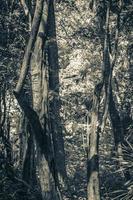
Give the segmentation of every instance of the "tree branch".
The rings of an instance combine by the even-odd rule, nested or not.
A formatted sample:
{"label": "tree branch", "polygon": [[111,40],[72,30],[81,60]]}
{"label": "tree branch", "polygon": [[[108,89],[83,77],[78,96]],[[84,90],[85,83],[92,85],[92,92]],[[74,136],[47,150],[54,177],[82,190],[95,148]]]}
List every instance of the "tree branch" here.
{"label": "tree branch", "polygon": [[30,62],[32,53],[36,39],[39,28],[43,8],[44,0],[37,0],[35,12],[32,25],[31,32],[29,40],[26,51],[24,57],[22,65],[21,70],[20,76],[16,87],[15,89],[15,93],[20,94],[22,90],[26,76],[30,65]]}

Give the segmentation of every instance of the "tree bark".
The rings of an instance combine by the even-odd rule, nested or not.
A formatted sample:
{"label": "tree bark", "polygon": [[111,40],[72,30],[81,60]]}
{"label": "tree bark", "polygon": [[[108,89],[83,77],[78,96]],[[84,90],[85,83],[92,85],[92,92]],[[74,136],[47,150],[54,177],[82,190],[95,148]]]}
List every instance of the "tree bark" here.
{"label": "tree bark", "polygon": [[51,120],[49,117],[49,102],[48,98],[49,92],[49,74],[48,72],[49,68],[47,60],[48,55],[47,54],[48,33],[48,29],[49,23],[51,23],[48,19],[48,15],[51,15],[49,7],[50,6],[50,2],[45,1],[45,3],[42,16],[38,34],[37,37],[31,63],[31,79],[32,85],[33,103],[33,107],[39,117],[39,120],[42,127],[43,132],[47,137],[47,142],[48,152],[47,159],[42,155],[40,151],[41,151],[40,147],[36,144],[37,162],[37,171],[41,188],[43,198],[50,199],[55,199],[57,198],[56,191],[56,182],[57,176],[56,178],[55,164],[53,152],[52,141],[52,139],[50,131],[51,124]]}
{"label": "tree bark", "polygon": [[[54,6],[54,2],[55,1],[51,0],[49,2],[48,29],[48,54],[49,74],[49,84],[50,96],[49,105],[50,113],[49,111],[50,120],[51,128],[50,126],[53,141],[54,153],[54,157],[56,168],[57,173],[58,175],[58,179],[61,184],[64,184],[64,180],[66,179],[66,172],[65,161],[64,142],[62,132],[62,130],[60,116],[59,110],[60,110],[59,88],[59,73],[58,54],[58,50],[56,36],[56,28],[55,19]],[[61,160],[62,162],[59,161]]]}
{"label": "tree bark", "polygon": [[[31,65],[31,77],[32,89],[33,103],[33,107],[37,114],[42,128],[42,136],[43,134],[47,135],[47,149],[50,144],[50,140],[48,122],[48,67],[46,64],[46,51],[45,47],[46,37],[47,33],[46,32],[48,10],[48,6],[46,2],[44,7],[42,16],[36,41],[34,51],[32,56]],[[43,199],[52,199],[52,192],[53,194],[52,188],[51,175],[52,177],[50,170],[49,165],[51,157],[50,153],[51,149],[50,147],[49,150],[48,150],[50,154],[48,154],[47,155],[47,160],[45,157],[41,152],[40,146],[37,145],[39,144],[34,144],[36,145],[37,169],[38,179],[40,186],[42,194]]]}
{"label": "tree bark", "polygon": [[[44,64],[44,51],[43,53],[45,35],[43,34],[44,32],[45,24],[44,15],[47,15],[47,3],[45,0],[45,5],[43,8],[44,1],[38,0],[36,6],[31,33],[27,49],[25,54],[18,83],[14,92],[14,94],[20,106],[24,112],[29,121],[31,130],[31,134],[34,134],[35,138],[36,156],[38,183],[40,186],[42,197],[42,199],[49,200],[57,199],[56,198],[54,178],[54,173],[52,172],[49,160],[50,150],[51,152],[50,146],[50,140],[48,132],[48,129],[46,121],[48,117],[47,103],[48,89],[47,84],[48,82],[46,78],[47,74],[47,69]],[[33,66],[33,70],[30,71],[36,73],[31,73],[32,77],[32,86],[33,92],[32,90],[33,102],[33,108],[27,103],[25,98],[23,97],[21,92],[23,88],[24,83],[29,67],[30,62],[31,64],[31,56],[37,54],[35,60],[32,56],[32,65],[34,60],[35,62]],[[39,80],[39,84],[35,85],[34,83]],[[34,46],[35,48],[34,54],[32,51]],[[34,91],[37,89],[39,91]],[[40,97],[35,95],[40,95]],[[37,77],[36,79],[36,75],[38,75]],[[32,137],[32,135],[29,136]],[[36,39],[37,36],[37,41]],[[41,88],[40,86],[41,83]]]}
{"label": "tree bark", "polygon": [[20,94],[22,88],[28,71],[30,64],[31,57],[34,46],[40,23],[42,13],[44,2],[44,0],[37,0],[36,4],[36,8],[35,11],[32,25],[31,32],[28,44],[25,52],[23,61],[21,69],[21,74],[20,72],[19,80],[15,89],[15,92],[19,94]]}
{"label": "tree bark", "polygon": [[87,169],[87,199],[90,200],[100,200],[100,194],[99,175],[99,135],[100,131],[99,120],[99,112],[100,96],[103,85],[104,84],[100,83],[96,85],[95,90],[93,96],[92,117],[91,115],[91,128],[90,133],[88,136],[88,150]]}
{"label": "tree bark", "polygon": [[[51,20],[51,15],[53,18],[54,10],[52,10],[52,15],[51,14],[51,5],[53,5],[53,1],[44,1],[38,0],[36,6],[31,33],[27,49],[25,53],[20,75],[18,83],[15,90],[14,89],[14,94],[20,106],[24,112],[29,122],[30,128],[30,138],[35,138],[35,140],[33,140],[35,148],[36,166],[36,172],[39,186],[40,186],[42,197],[42,199],[49,200],[55,200],[59,198],[56,189],[59,187],[56,185],[56,181],[57,175],[56,177],[55,160],[54,153],[52,143],[54,141],[51,132],[51,118],[49,118],[49,104],[48,100],[49,82],[51,74],[48,70],[48,64],[51,65],[51,63],[47,61],[47,57],[53,56],[49,47],[46,49],[46,40],[49,42],[48,29],[49,31],[54,24]],[[22,95],[22,91],[24,83],[29,67],[31,64],[31,75],[32,91],[33,105],[32,108],[27,101]],[[32,157],[32,153],[30,151],[31,141],[30,139],[28,142],[27,152],[29,152]],[[28,177],[26,173],[24,173],[24,177]],[[24,162],[25,168],[27,167],[26,162]],[[25,160],[29,160],[29,158],[26,157]],[[48,27],[48,23],[53,23],[51,24]],[[46,55],[46,50],[49,52]],[[56,45],[56,49],[57,51],[57,43]],[[50,20],[48,20],[48,15]]]}

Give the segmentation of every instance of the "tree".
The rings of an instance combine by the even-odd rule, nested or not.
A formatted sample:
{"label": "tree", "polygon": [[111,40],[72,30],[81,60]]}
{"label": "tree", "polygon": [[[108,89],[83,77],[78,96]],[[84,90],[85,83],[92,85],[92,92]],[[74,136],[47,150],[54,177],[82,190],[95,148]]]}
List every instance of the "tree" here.
{"label": "tree", "polygon": [[[63,0],[56,1],[56,8],[54,5],[54,0],[40,0],[36,1],[24,0],[16,1],[8,0],[1,0],[0,27],[0,53],[1,57],[0,64],[0,177],[0,200],[7,199],[25,199],[29,200],[33,199],[48,199],[52,200],[65,199],[72,199],[74,200],[88,198],[89,200],[96,199],[132,199],[132,182],[131,178],[132,168],[132,133],[133,129],[132,96],[132,46],[131,35],[132,13],[132,4],[131,0],[126,1],[106,0],[93,1],[81,0]],[[63,134],[65,137],[65,150],[66,158],[67,174],[66,176]],[[67,190],[62,185],[67,177]],[[87,158],[87,171],[86,168],[86,156]],[[16,82],[18,83],[15,90]]]}
{"label": "tree", "polygon": [[[104,10],[106,14],[105,21],[104,42],[100,43],[103,44],[103,54],[102,75],[102,81],[99,89],[99,98],[101,93],[101,89],[104,88],[104,103],[103,107],[102,120],[99,116],[99,111],[95,108],[98,107],[99,109],[100,103],[100,99],[98,103],[95,99],[93,100],[92,115],[91,130],[89,142],[89,154],[93,149],[93,155],[89,156],[88,169],[87,169],[89,173],[88,194],[88,199],[100,199],[99,185],[98,168],[98,158],[91,163],[90,161],[93,157],[94,155],[98,157],[99,135],[101,131],[101,134],[104,130],[106,123],[106,121],[108,116],[108,112],[110,113],[110,117],[113,129],[114,136],[116,148],[119,155],[123,154],[122,153],[121,144],[123,141],[123,137],[122,126],[120,118],[113,99],[112,92],[112,75],[116,60],[117,52],[118,42],[120,23],[120,17],[121,11],[123,6],[121,0],[120,2],[117,6],[117,18],[115,34],[115,40],[114,45],[112,50],[112,48],[110,38],[110,31],[109,27],[110,19],[110,14],[112,6],[112,4],[108,1],[105,3],[104,1],[103,5],[105,9]],[[90,178],[90,172],[91,170],[93,175],[95,171],[95,174],[96,178]],[[101,30],[103,30],[103,22],[101,19],[102,24],[100,27]],[[94,117],[94,112],[95,114],[95,120]],[[98,191],[95,193],[96,189]],[[104,17],[104,12],[103,15]],[[95,151],[94,149],[95,146]]]}
{"label": "tree", "polygon": [[[50,81],[58,80],[57,67],[56,63],[58,58],[57,56],[53,58],[52,62],[50,61],[50,57],[53,51],[51,48],[53,41],[51,40],[55,40],[55,25],[53,1],[51,0],[49,2],[43,1],[37,1],[36,6],[34,17],[33,17],[31,33],[26,51],[24,57],[21,70],[20,76],[15,90],[14,91],[15,96],[17,99],[19,104],[23,110],[29,122],[30,132],[30,138],[29,142],[34,142],[36,159],[36,168],[38,176],[39,184],[41,188],[42,198],[45,199],[56,199],[57,195],[55,190],[58,188],[58,173],[57,175],[58,168],[58,164],[55,159],[54,155],[58,155],[59,151],[54,148],[58,143],[59,138],[63,143],[62,135],[53,135],[53,131],[55,131],[52,127],[54,123],[52,118],[49,118],[49,106],[50,106],[48,98],[49,89],[53,92],[55,92],[53,87],[49,84],[54,83]],[[22,91],[25,79],[29,69],[30,64],[31,66],[31,81],[32,87],[33,109],[22,97]],[[52,69],[57,73],[56,79],[53,79],[55,75],[51,75]],[[54,54],[57,50],[57,44],[54,42],[56,48]],[[61,142],[59,148],[63,148],[62,144]],[[62,158],[64,159],[64,154],[62,154]],[[63,168],[65,168],[64,164]],[[62,167],[60,168],[62,171]]]}

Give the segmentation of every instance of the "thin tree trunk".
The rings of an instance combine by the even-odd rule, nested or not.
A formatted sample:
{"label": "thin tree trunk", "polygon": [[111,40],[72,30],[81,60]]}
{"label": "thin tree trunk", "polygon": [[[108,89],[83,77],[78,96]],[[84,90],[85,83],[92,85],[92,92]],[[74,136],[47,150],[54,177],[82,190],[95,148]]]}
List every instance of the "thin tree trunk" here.
{"label": "thin tree trunk", "polygon": [[18,94],[20,94],[22,88],[28,71],[30,64],[32,52],[35,44],[37,33],[38,35],[38,31],[39,27],[42,14],[42,12],[44,4],[44,0],[37,0],[36,4],[36,8],[35,11],[32,25],[31,32],[28,44],[25,52],[23,61],[21,69],[21,71],[18,83],[17,84],[14,92]]}
{"label": "thin tree trunk", "polygon": [[[97,85],[96,84],[95,90],[93,96],[92,116],[91,119],[91,128],[89,137],[88,142],[89,140],[88,149],[88,154],[87,169],[88,175],[87,196],[88,200],[100,200],[100,195],[99,174],[99,136],[100,132],[103,132],[106,122],[108,112],[109,96],[110,88],[110,84],[112,76],[110,69],[109,45],[109,21],[110,7],[110,3],[108,3],[107,6],[106,16],[105,29],[104,47],[103,50],[103,66],[102,71],[103,75],[102,78],[102,82]],[[101,120],[99,114],[100,96],[104,85],[105,91],[105,101],[104,105],[103,116]]]}
{"label": "thin tree trunk", "polygon": [[26,123],[27,125],[26,120],[26,118],[24,114],[25,113],[23,113],[20,119],[19,119],[17,132],[19,133],[20,147],[19,158],[20,162],[19,166],[20,164],[20,168],[22,171],[23,167],[23,163],[26,155],[27,145],[27,137],[28,139],[26,128]]}
{"label": "thin tree trunk", "polygon": [[[114,137],[115,145],[115,150],[117,154],[119,167],[121,167],[121,165],[124,159],[123,154],[122,144],[124,141],[124,131],[122,121],[118,111],[115,104],[112,91],[112,89],[111,87],[110,98],[109,110],[111,125],[112,123],[112,128]],[[128,171],[123,171],[123,173],[125,177],[126,181],[130,180],[131,178],[129,171],[127,170]]]}
{"label": "thin tree trunk", "polygon": [[117,154],[119,155],[122,150],[121,151],[122,146],[121,148],[121,143],[122,143],[124,138],[123,135],[123,129],[121,120],[117,109],[116,108],[116,107],[113,96],[112,92],[112,88],[111,87],[110,96],[109,110],[110,118],[111,122],[114,136],[115,145]]}
{"label": "thin tree trunk", "polygon": [[100,96],[103,85],[104,84],[100,83],[96,85],[95,90],[93,96],[92,117],[91,115],[91,128],[90,133],[88,136],[88,150],[87,169],[87,199],[90,200],[100,200],[100,194],[99,175],[99,135],[100,131],[99,122],[99,112]]}

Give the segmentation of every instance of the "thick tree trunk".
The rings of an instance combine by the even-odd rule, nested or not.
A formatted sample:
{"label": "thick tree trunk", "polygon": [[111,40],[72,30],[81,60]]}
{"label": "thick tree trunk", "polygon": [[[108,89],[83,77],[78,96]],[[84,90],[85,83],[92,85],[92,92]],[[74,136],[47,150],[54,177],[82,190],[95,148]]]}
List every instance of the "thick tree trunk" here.
{"label": "thick tree trunk", "polygon": [[[47,68],[45,64],[44,53],[45,31],[45,16],[46,18],[48,13],[47,10],[47,4],[46,0],[44,6],[44,1],[38,0],[36,4],[36,7],[32,25],[31,35],[29,41],[27,49],[25,53],[24,59],[18,83],[14,92],[14,94],[20,106],[24,112],[29,121],[31,134],[34,134],[35,138],[34,142],[36,151],[35,155],[36,157],[36,166],[38,178],[38,182],[40,186],[42,197],[42,199],[49,200],[56,200],[56,196],[54,178],[54,173],[52,172],[50,164],[51,146],[49,141],[50,141],[48,126],[48,99],[47,101],[48,95],[48,88],[47,83],[48,85],[47,74]],[[22,96],[21,92],[23,88],[24,83],[29,67],[30,62],[31,64],[31,74],[32,88],[33,106],[33,110],[30,106]],[[34,56],[31,63],[31,58],[32,54]],[[32,53],[33,47],[35,47],[33,52]],[[29,147],[31,144],[29,140]],[[27,150],[28,152],[28,147]]]}
{"label": "thick tree trunk", "polygon": [[[28,143],[27,152],[29,152],[31,157],[33,155],[33,151],[31,154],[31,148],[28,148],[32,145],[31,141],[31,137],[34,138],[33,143],[35,146],[36,167],[36,171],[38,178],[38,183],[41,189],[42,199],[49,200],[54,200],[58,199],[56,191],[57,187],[56,182],[56,174],[55,163],[53,154],[52,138],[50,133],[51,131],[51,117],[49,120],[49,107],[48,98],[49,82],[50,78],[47,76],[52,75],[48,71],[48,65],[46,57],[46,47],[45,43],[47,38],[49,43],[48,29],[54,25],[51,20],[47,20],[47,17],[51,15],[51,5],[53,5],[53,1],[44,1],[38,0],[36,4],[35,14],[33,20],[32,30],[31,31],[32,33],[30,37],[27,49],[25,53],[24,59],[18,83],[14,92],[14,94],[25,114],[28,119],[30,127],[30,139]],[[27,103],[26,99],[22,97],[22,91],[25,79],[29,68],[29,63],[31,66],[31,76],[32,90],[33,104],[33,108]],[[51,56],[51,51],[48,44],[48,52],[47,57]],[[29,159],[28,154],[26,154],[25,160]],[[26,162],[24,162],[25,170],[27,166]],[[24,173],[24,177],[27,178],[27,173]],[[52,24],[48,26],[47,22]],[[34,47],[34,53],[32,51]],[[34,134],[34,137],[31,135]],[[53,17],[54,12],[52,16]],[[57,51],[57,45],[56,48]]]}
{"label": "thick tree trunk", "polygon": [[49,85],[48,72],[48,67],[46,57],[46,47],[47,33],[48,23],[47,19],[49,11],[48,6],[49,8],[49,3],[45,2],[45,3],[42,16],[38,34],[37,37],[31,63],[31,77],[32,87],[33,103],[33,107],[39,117],[39,120],[42,127],[43,133],[41,134],[46,134],[47,136],[47,148],[48,153],[47,156],[47,160],[45,157],[41,152],[41,148],[36,143],[37,164],[37,170],[38,178],[42,194],[43,199],[52,200],[52,199],[56,199],[55,182],[55,168],[52,160],[54,159],[53,156],[52,146],[50,132],[50,126],[51,121],[49,121],[49,117],[48,96]]}
{"label": "thick tree trunk", "polygon": [[65,158],[64,146],[64,142],[63,138],[62,131],[60,116],[59,110],[60,110],[59,90],[59,73],[58,54],[58,50],[56,38],[56,26],[55,21],[54,6],[54,2],[55,1],[51,0],[49,2],[49,7],[48,14],[49,12],[48,19],[48,54],[49,74],[49,82],[50,98],[49,102],[50,114],[50,120],[52,137],[53,141],[54,151],[54,158],[56,166],[56,170],[58,175],[58,179],[61,184],[64,184],[64,181],[66,177]]}
{"label": "thick tree trunk", "polygon": [[[15,96],[18,101],[19,104],[28,119],[31,126],[32,134],[34,134],[36,143],[36,148],[37,164],[37,168],[38,182],[40,186],[42,197],[42,199],[50,200],[57,199],[55,191],[54,175],[51,169],[49,162],[49,155],[50,155],[48,142],[48,138],[44,131],[43,131],[39,118],[37,114],[28,104],[21,96],[14,93]],[[49,183],[50,181],[50,185]]]}

